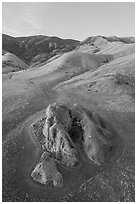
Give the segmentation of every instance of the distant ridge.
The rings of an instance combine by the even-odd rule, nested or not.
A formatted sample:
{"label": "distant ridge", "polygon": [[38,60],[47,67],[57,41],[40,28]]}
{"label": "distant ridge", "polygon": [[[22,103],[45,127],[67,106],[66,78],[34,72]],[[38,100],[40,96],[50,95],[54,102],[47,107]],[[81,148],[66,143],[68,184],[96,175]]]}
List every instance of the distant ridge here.
{"label": "distant ridge", "polygon": [[[41,60],[41,62],[47,60],[55,55],[60,52],[66,52],[70,51],[74,49],[76,45],[79,41],[71,39],[62,39],[58,37],[53,36],[51,37],[42,35],[25,37],[12,37],[8,35],[4,34],[2,34],[2,49],[5,51],[11,52],[23,60],[28,64],[30,64],[38,60]],[[35,59],[36,55],[38,57]]]}
{"label": "distant ridge", "polygon": [[110,43],[115,42],[119,42],[127,44],[131,44],[136,42],[134,37],[120,37],[114,36],[106,37],[101,35],[89,37],[82,41],[81,42],[77,40],[71,39],[62,39],[58,37],[54,36],[39,35],[35,36],[21,37],[14,37],[4,34],[2,34],[2,47],[3,51],[8,52],[9,52],[15,55],[23,61],[28,65],[35,65],[35,66],[48,61],[49,59],[67,52],[74,50],[78,50],[80,46],[89,46],[94,47],[95,52],[97,52],[101,50],[99,49]]}

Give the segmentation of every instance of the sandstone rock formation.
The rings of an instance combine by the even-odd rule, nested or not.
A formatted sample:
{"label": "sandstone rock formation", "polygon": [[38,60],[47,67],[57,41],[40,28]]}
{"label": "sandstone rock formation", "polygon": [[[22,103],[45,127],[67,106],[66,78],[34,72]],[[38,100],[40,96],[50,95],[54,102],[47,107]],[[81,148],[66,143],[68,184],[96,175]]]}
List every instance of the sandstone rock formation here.
{"label": "sandstone rock formation", "polygon": [[74,104],[74,107],[72,115],[75,118],[77,118],[77,125],[80,125],[82,130],[83,137],[82,138],[83,141],[82,142],[84,151],[88,158],[93,162],[98,165],[100,165],[105,161],[112,149],[116,138],[114,136],[111,129],[108,124],[106,124],[105,120],[104,120],[97,114],[92,114],[92,118],[88,113],[88,112],[81,107],[76,104]]}
{"label": "sandstone rock formation", "polygon": [[92,120],[91,121],[87,114],[83,111],[82,114],[82,118],[81,123],[83,127],[84,131],[83,138],[83,145],[85,153],[88,157],[90,160],[99,165],[104,162],[109,152],[109,151],[113,146],[113,139],[111,138],[112,134],[109,130],[102,127],[100,123],[99,118],[98,118],[96,126]]}
{"label": "sandstone rock formation", "polygon": [[52,152],[55,156],[57,160],[62,161],[60,162],[67,166],[72,166],[78,163],[78,155],[73,143],[67,131],[71,128],[72,119],[71,118],[69,111],[66,107],[55,104],[51,105],[47,108],[46,115],[47,116],[43,131],[43,133],[45,137],[43,148],[50,152]]}
{"label": "sandstone rock formation", "polygon": [[114,145],[115,139],[111,129],[105,121],[97,114],[90,114],[85,110],[81,107],[75,104],[73,108],[70,109],[65,106],[60,104],[55,103],[47,107],[46,114],[46,118],[45,123],[43,129],[43,137],[42,148],[44,152],[41,157],[40,161],[39,161],[31,175],[34,180],[45,185],[49,180],[53,181],[54,186],[62,186],[63,182],[62,176],[57,169],[56,163],[64,165],[69,168],[69,167],[76,166],[80,161],[80,155],[84,153],[88,160],[98,165],[100,165],[105,162],[105,161],[112,150]]}
{"label": "sandstone rock formation", "polygon": [[61,187],[63,184],[63,180],[62,176],[58,170],[57,169],[54,159],[51,156],[50,158],[50,154],[46,152],[45,151],[42,155],[40,160],[31,174],[31,177],[37,182],[38,182],[42,184],[48,184],[49,182],[53,182],[53,185],[56,187]]}

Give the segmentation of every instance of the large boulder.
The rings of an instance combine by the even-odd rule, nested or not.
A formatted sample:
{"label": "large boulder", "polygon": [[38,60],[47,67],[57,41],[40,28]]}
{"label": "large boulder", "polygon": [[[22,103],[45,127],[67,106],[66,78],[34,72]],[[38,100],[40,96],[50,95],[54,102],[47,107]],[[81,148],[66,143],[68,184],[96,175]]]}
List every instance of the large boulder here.
{"label": "large boulder", "polygon": [[48,121],[50,124],[48,125],[52,126],[54,122],[55,123],[58,123],[63,125],[66,130],[71,127],[71,122],[72,124],[71,118],[70,111],[66,106],[55,103],[53,104],[48,106],[46,110],[46,115],[47,119],[45,125]]}
{"label": "large boulder", "polygon": [[63,180],[62,176],[58,170],[57,169],[55,161],[50,155],[48,152],[44,152],[41,157],[39,162],[37,164],[33,171],[32,170],[31,176],[35,181],[40,183],[43,184],[49,184],[49,182],[52,182],[55,187],[61,187],[63,184]]}
{"label": "large boulder", "polygon": [[[109,154],[112,149],[114,144],[114,140],[112,137],[112,133],[107,126],[102,127],[102,123],[101,125],[100,120],[101,119],[99,115],[93,116],[92,117],[93,120],[90,119],[87,114],[83,111],[82,112],[82,117],[81,124],[83,128],[83,146],[85,154],[87,155],[89,159],[98,165],[102,164],[105,160]],[[92,122],[96,120],[96,123]]]}
{"label": "large boulder", "polygon": [[72,119],[71,118],[69,109],[61,105],[60,106],[57,104],[53,104],[48,107],[46,113],[46,121],[43,129],[43,133],[45,137],[44,142],[43,146],[42,144],[43,149],[45,149],[55,155],[55,158],[65,165],[68,166],[72,166],[78,163],[78,154],[70,137],[67,131],[71,128]]}
{"label": "large boulder", "polygon": [[81,126],[82,134],[82,146],[87,157],[94,163],[98,165],[100,165],[105,162],[112,150],[116,139],[110,126],[108,123],[108,122],[101,118],[99,114],[95,113],[90,113],[80,106],[76,104],[74,104],[74,108],[70,111],[72,111],[71,115],[73,120],[77,121],[77,126]]}
{"label": "large boulder", "polygon": [[83,156],[92,164],[92,162],[97,165],[100,165],[104,163],[110,154],[114,146],[115,141],[115,137],[111,128],[107,121],[103,119],[97,114],[89,113],[88,111],[77,105],[70,109],[65,106],[60,104],[55,103],[47,107],[46,114],[46,119],[43,128],[43,139],[41,143],[42,148],[44,152],[41,157],[40,161],[39,161],[31,175],[34,180],[40,183],[45,184],[50,180],[52,180],[54,186],[62,186],[63,180],[62,176],[58,170],[57,171],[56,162],[58,165],[62,164],[69,168],[77,165],[81,161],[80,157]]}

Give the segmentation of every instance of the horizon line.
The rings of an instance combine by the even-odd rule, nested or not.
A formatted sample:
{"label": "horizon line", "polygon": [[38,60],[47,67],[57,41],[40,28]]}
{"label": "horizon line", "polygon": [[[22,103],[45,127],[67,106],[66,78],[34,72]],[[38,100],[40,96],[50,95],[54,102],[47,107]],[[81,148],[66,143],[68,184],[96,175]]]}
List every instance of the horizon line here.
{"label": "horizon line", "polygon": [[92,35],[85,38],[83,39],[85,40],[80,40],[72,38],[64,38],[54,35],[49,36],[49,35],[42,34],[38,34],[25,36],[15,36],[5,33],[2,32],[2,35],[6,35],[14,38],[20,38],[25,37],[23,38],[28,37],[42,36],[49,37],[55,37],[65,40],[73,40],[81,42],[82,41],[86,40],[87,38],[100,36],[101,37],[110,37],[125,38],[131,37],[135,38],[135,36],[124,36],[110,35],[109,36],[105,35],[98,34],[96,35]]}

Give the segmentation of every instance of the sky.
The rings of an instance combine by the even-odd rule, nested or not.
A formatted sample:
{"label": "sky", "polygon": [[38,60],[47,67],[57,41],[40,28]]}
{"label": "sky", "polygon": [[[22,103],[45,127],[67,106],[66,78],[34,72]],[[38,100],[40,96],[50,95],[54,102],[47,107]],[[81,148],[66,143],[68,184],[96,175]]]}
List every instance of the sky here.
{"label": "sky", "polygon": [[57,36],[63,38],[68,38],[80,40],[83,40],[90,36],[98,35],[111,36],[135,36],[135,2],[96,2],[98,3],[92,2],[19,2],[2,2],[2,32],[15,37],[37,35]]}

